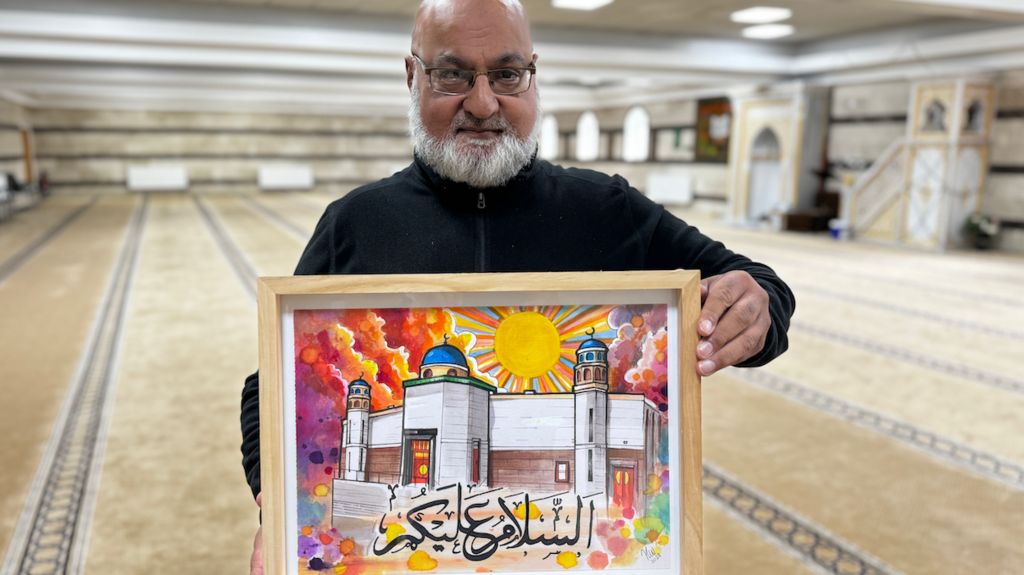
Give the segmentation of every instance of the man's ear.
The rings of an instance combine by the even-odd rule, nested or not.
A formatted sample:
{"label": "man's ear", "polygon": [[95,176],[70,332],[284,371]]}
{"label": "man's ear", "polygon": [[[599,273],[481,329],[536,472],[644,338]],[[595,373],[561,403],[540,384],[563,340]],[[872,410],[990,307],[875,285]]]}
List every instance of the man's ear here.
{"label": "man's ear", "polygon": [[411,92],[414,79],[415,63],[410,55],[405,58],[405,66],[407,77],[407,86]]}

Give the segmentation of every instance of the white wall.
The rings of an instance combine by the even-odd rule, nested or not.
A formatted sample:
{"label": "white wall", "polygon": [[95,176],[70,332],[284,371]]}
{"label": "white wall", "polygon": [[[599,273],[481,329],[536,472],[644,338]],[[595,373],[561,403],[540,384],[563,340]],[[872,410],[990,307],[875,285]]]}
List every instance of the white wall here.
{"label": "white wall", "polygon": [[493,450],[506,449],[571,449],[574,445],[574,396],[570,394],[519,395],[493,394],[490,401],[491,415],[491,446]]}

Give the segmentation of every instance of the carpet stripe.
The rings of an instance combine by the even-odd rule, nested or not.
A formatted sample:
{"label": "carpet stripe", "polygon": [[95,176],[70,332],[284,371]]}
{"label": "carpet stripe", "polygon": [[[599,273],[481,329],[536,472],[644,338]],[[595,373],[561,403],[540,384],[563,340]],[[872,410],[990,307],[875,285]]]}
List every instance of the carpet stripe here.
{"label": "carpet stripe", "polygon": [[148,206],[148,196],[144,198],[134,213],[84,356],[84,362],[69,390],[46,451],[18,522],[3,568],[3,573],[42,575],[79,572],[83,538],[88,534],[90,517],[82,511],[90,507],[88,491],[94,486],[98,435],[106,415],[106,400],[111,388],[117,354],[120,347],[127,304],[134,276],[139,246]]}
{"label": "carpet stripe", "polygon": [[821,567],[828,572],[855,575],[877,575],[898,573],[895,569],[818,525],[775,502],[765,495],[729,476],[722,470],[705,461],[703,468],[703,489],[705,496],[719,502],[767,538],[776,542],[793,551],[806,562]]}
{"label": "carpet stripe", "polygon": [[0,282],[5,281],[43,248],[47,244],[55,238],[86,211],[96,203],[98,198],[94,195],[88,202],[78,207],[50,228],[40,237],[0,264]]}
{"label": "carpet stripe", "polygon": [[245,204],[275,224],[283,230],[303,242],[308,242],[311,236],[311,232],[286,219],[277,212],[272,210],[262,203],[244,194],[241,198]]}
{"label": "carpet stripe", "polygon": [[1003,296],[997,293],[975,291],[924,281],[918,281],[904,277],[898,277],[888,274],[851,269],[849,265],[842,266],[830,264],[823,260],[810,263],[804,259],[779,254],[774,252],[761,258],[761,261],[790,265],[797,269],[806,269],[810,266],[824,277],[845,276],[868,282],[873,282],[883,285],[893,285],[904,288],[912,288],[935,294],[957,297],[973,303],[980,301],[991,304],[995,304],[1017,308],[1024,306],[1024,299]]}
{"label": "carpet stripe", "polygon": [[236,243],[232,240],[223,225],[199,196],[193,196],[194,201],[202,216],[203,220],[219,248],[242,285],[251,298],[256,299],[256,285],[258,275],[252,263],[238,247]]}
{"label": "carpet stripe", "polygon": [[1016,393],[1024,393],[1024,380],[1008,377],[978,369],[958,362],[948,361],[888,344],[880,343],[870,339],[853,336],[847,333],[812,325],[803,322],[793,321],[791,327],[825,339],[888,357],[927,369]]}
{"label": "carpet stripe", "polygon": [[850,422],[864,428],[892,437],[902,444],[984,477],[998,481],[1014,489],[1024,490],[1024,468],[1012,462],[910,424],[818,391],[781,376],[771,373],[764,368],[753,370],[732,368],[728,371],[729,375],[773,392],[786,398],[816,410]]}
{"label": "carpet stripe", "polygon": [[853,295],[828,289],[799,284],[790,284],[796,293],[806,293],[859,305],[870,307],[876,310],[882,310],[905,316],[937,323],[953,329],[974,331],[983,334],[998,338],[1024,341],[1024,331],[996,328],[985,324],[958,319],[937,313],[924,311],[909,307],[898,305],[885,300]]}

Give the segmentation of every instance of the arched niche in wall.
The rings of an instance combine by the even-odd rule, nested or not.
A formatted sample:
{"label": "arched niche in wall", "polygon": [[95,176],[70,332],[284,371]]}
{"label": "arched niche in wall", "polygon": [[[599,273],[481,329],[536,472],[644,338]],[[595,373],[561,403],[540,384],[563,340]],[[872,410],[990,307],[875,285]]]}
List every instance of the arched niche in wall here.
{"label": "arched niche in wall", "polygon": [[947,108],[943,102],[935,98],[925,107],[923,123],[921,130],[925,132],[945,132],[947,128],[946,123]]}
{"label": "arched niche in wall", "polygon": [[963,132],[981,134],[984,130],[985,117],[984,116],[985,111],[983,103],[980,99],[973,99],[965,110]]}
{"label": "arched niche in wall", "polygon": [[782,202],[782,181],[783,177],[781,164],[782,152],[779,137],[772,128],[765,127],[758,133],[751,147],[750,158],[749,186],[750,194],[747,214],[751,221],[763,221],[768,220]]}
{"label": "arched niche in wall", "polygon": [[576,135],[576,159],[580,161],[592,161],[597,160],[600,152],[600,130],[597,118],[593,112],[588,111],[582,114],[577,122]]}
{"label": "arched niche in wall", "polygon": [[645,161],[649,158],[650,146],[650,116],[643,107],[637,106],[630,109],[626,115],[623,128],[623,140],[622,159],[629,162],[640,162]]}
{"label": "arched niche in wall", "polygon": [[557,119],[552,115],[547,115],[542,119],[538,154],[542,159],[551,160],[558,158],[560,150],[560,139]]}

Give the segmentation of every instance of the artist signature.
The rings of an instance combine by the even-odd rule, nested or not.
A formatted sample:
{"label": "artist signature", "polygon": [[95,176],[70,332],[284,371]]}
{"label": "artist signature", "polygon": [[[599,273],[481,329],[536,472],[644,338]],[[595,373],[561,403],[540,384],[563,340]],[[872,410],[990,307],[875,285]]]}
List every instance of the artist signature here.
{"label": "artist signature", "polygon": [[662,557],[662,553],[660,551],[656,551],[653,546],[648,546],[642,547],[641,551],[641,555],[651,563],[656,563]]}

